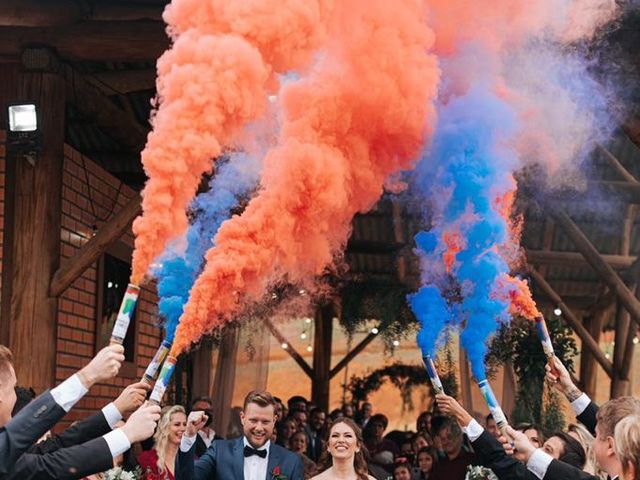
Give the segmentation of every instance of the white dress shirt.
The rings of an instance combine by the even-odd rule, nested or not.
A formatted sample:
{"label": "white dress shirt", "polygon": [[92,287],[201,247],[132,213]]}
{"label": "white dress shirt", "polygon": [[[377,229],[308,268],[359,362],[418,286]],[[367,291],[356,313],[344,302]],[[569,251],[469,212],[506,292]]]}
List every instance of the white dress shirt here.
{"label": "white dress shirt", "polygon": [[[244,480],[264,480],[267,476],[268,458],[269,456],[270,440],[266,444],[257,450],[264,450],[268,451],[264,459],[257,455],[253,455],[249,457],[244,457]],[[243,446],[249,446],[252,448],[247,439],[243,436]]]}
{"label": "white dress shirt", "polygon": [[[50,392],[55,402],[67,412],[88,392],[80,380],[76,373],[58,386],[54,388]],[[103,436],[108,446],[113,457],[121,454],[130,449],[131,445],[127,437],[120,428],[108,433]],[[109,426],[113,429],[116,423],[122,419],[122,415],[114,404],[110,403],[101,410]]]}
{"label": "white dress shirt", "polygon": [[199,430],[197,433],[202,439],[204,442],[207,448],[210,446],[215,436],[216,435],[214,430],[213,429],[209,429],[209,434],[205,433],[203,430]]}

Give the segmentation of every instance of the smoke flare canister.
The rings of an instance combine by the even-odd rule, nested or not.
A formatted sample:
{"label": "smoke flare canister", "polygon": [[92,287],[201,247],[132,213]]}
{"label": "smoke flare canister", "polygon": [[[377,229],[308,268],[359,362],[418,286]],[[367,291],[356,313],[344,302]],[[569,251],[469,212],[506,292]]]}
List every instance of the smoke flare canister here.
{"label": "smoke flare canister", "polygon": [[437,372],[433,361],[430,355],[424,355],[423,360],[428,376],[434,390],[435,394],[443,394],[444,392],[443,386]]}
{"label": "smoke flare canister", "polygon": [[151,386],[158,372],[166,357],[170,350],[172,343],[164,339],[154,356],[152,360],[146,369],[142,378],[141,381]]}
{"label": "smoke flare canister", "polygon": [[153,404],[160,405],[163,397],[167,389],[176,366],[177,358],[170,355],[168,355],[163,365],[149,400]]}
{"label": "smoke flare canister", "polygon": [[112,332],[110,342],[112,344],[122,344],[126,336],[127,332],[140,292],[140,287],[133,284],[129,284],[124,295]]}
{"label": "smoke flare canister", "polygon": [[502,433],[506,435],[505,429],[508,425],[507,419],[494,394],[490,385],[487,380],[483,380],[477,383],[490,411],[498,427]]}
{"label": "smoke flare canister", "polygon": [[554,350],[546,324],[546,322],[543,316],[539,314],[535,319],[537,335],[542,345],[543,350],[548,360],[548,364],[551,370],[554,375],[559,376],[559,373],[555,366],[554,359],[555,354]]}

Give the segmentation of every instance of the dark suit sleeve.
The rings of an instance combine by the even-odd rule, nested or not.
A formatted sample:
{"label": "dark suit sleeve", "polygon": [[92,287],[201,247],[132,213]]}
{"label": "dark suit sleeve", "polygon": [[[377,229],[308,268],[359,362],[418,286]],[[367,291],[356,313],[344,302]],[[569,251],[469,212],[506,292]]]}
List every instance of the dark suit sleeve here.
{"label": "dark suit sleeve", "polygon": [[113,467],[113,459],[107,443],[103,438],[98,438],[83,444],[61,449],[54,452],[43,454],[26,453],[20,457],[14,466],[6,476],[4,480],[45,480],[52,479],[69,480],[81,478],[91,474],[105,471]]}
{"label": "dark suit sleeve", "polygon": [[217,447],[216,442],[212,442],[211,446],[207,450],[196,462],[195,459],[195,443],[188,452],[184,452],[180,449],[176,457],[175,474],[175,480],[212,480],[216,479],[216,467]]}
{"label": "dark suit sleeve", "polygon": [[594,402],[590,402],[586,409],[579,415],[577,416],[577,420],[585,426],[589,430],[592,435],[596,436],[595,429],[597,421],[596,416],[599,408]]}
{"label": "dark suit sleeve", "polygon": [[479,438],[472,443],[477,460],[484,466],[490,468],[500,480],[531,480],[536,479],[535,475],[528,471],[524,464],[507,455],[502,446],[494,437],[485,430]]}
{"label": "dark suit sleeve", "polygon": [[554,459],[551,461],[543,480],[598,480],[598,478],[566,463]]}
{"label": "dark suit sleeve", "polygon": [[81,421],[70,427],[60,434],[30,447],[27,453],[43,454],[53,452],[61,448],[65,448],[80,444],[96,438],[110,432],[111,428],[101,410],[86,419]]}
{"label": "dark suit sleeve", "polygon": [[55,425],[65,414],[65,410],[56,403],[48,390],[25,407],[7,424],[5,428],[0,430],[0,474],[8,472],[20,456],[47,431]]}

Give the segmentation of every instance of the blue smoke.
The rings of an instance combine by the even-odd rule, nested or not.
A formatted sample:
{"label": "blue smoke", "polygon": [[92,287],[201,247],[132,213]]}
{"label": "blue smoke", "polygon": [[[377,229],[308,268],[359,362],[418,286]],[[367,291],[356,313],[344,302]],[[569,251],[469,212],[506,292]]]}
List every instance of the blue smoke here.
{"label": "blue smoke", "polygon": [[205,253],[213,244],[213,239],[221,224],[230,217],[231,213],[258,183],[260,168],[259,162],[251,156],[239,153],[229,154],[228,161],[219,165],[216,174],[210,182],[208,191],[197,196],[189,207],[193,214],[193,220],[186,234],[186,247],[184,252],[177,252],[177,248],[173,246],[167,249],[160,260],[162,266],[154,273],[158,281],[159,312],[164,321],[166,337],[169,341],[173,340],[177,326],[192,287],[203,266]]}

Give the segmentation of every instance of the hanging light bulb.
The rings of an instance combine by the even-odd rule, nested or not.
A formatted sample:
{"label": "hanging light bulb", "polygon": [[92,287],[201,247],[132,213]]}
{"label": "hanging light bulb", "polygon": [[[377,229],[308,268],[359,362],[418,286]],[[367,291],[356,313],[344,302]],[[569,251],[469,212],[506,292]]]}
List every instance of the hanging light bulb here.
{"label": "hanging light bulb", "polygon": [[308,345],[306,349],[308,351],[306,352],[311,352],[313,351],[313,347],[310,345]]}
{"label": "hanging light bulb", "polygon": [[370,330],[370,334],[371,333],[375,335],[377,335],[379,333],[379,329],[375,327],[374,327]]}
{"label": "hanging light bulb", "polygon": [[398,347],[400,345],[400,341],[398,340],[393,340],[392,344],[396,347]]}
{"label": "hanging light bulb", "polygon": [[312,319],[308,317],[306,318],[305,319],[305,323],[310,324],[312,320]]}
{"label": "hanging light bulb", "polygon": [[281,344],[281,347],[284,349],[288,349],[288,344],[285,342]]}
{"label": "hanging light bulb", "polygon": [[300,338],[304,340],[305,339],[307,338],[307,333],[304,331],[303,331],[300,336]]}
{"label": "hanging light bulb", "polygon": [[562,310],[560,308],[556,307],[553,312],[556,316],[558,316],[562,315]]}

